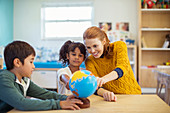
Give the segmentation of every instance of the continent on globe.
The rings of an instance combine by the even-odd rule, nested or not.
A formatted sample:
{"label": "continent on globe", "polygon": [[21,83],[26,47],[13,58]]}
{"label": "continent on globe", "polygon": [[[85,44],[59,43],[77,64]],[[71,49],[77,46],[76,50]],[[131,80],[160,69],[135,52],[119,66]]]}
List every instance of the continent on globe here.
{"label": "continent on globe", "polygon": [[73,94],[78,97],[83,98],[85,98],[91,95],[96,91],[97,85],[97,80],[96,78],[90,71],[86,70],[78,70],[80,71],[75,71],[77,72],[73,73],[73,75],[69,81],[69,87]]}

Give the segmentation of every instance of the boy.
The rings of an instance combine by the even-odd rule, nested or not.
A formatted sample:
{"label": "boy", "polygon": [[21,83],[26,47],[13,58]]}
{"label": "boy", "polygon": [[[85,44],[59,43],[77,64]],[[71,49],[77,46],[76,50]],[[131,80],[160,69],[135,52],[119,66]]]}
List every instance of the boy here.
{"label": "boy", "polygon": [[[14,41],[6,46],[4,52],[4,57],[7,69],[1,72],[0,73],[0,112],[6,112],[14,108],[16,109],[23,110],[42,110],[63,109],[73,109],[71,110],[81,109],[75,104],[81,104],[83,103],[79,100],[74,98],[73,94],[72,96],[61,95],[55,92],[49,91],[45,89],[41,88],[35,84],[29,79],[31,75],[31,74],[35,67],[33,63],[35,56],[35,51],[32,46],[31,47],[28,43],[21,41]],[[26,96],[34,97],[39,99],[32,99],[26,98]]]}

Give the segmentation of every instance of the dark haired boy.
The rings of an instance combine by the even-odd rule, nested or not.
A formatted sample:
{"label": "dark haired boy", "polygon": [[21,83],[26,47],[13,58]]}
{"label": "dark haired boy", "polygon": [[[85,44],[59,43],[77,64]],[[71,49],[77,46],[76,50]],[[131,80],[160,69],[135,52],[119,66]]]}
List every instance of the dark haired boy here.
{"label": "dark haired boy", "polygon": [[[46,90],[46,89],[41,88],[35,84],[29,79],[35,67],[33,63],[35,56],[35,51],[32,46],[31,46],[27,43],[23,41],[13,41],[12,43],[8,44],[5,48],[4,53],[4,57],[7,69],[1,72],[0,75],[0,112],[6,112],[14,108],[16,109],[23,110],[27,111],[27,110],[31,111],[34,110],[38,111],[39,110],[70,109],[74,110],[77,109],[81,109],[75,104],[83,104],[80,100],[73,98],[75,96],[71,95],[72,96],[61,95],[55,92]],[[26,98],[26,96],[34,97],[39,99],[34,99]]]}

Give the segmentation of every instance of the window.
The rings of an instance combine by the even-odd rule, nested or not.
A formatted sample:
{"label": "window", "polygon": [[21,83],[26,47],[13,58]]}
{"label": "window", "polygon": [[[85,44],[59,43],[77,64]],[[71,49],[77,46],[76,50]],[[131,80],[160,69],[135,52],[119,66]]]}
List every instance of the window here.
{"label": "window", "polygon": [[47,4],[43,5],[42,10],[42,38],[45,39],[67,39],[69,38],[74,39],[78,38],[76,39],[82,38],[83,34],[83,33],[86,29],[92,25],[92,4],[90,3],[83,3],[79,4],[56,4],[58,5],[52,4],[53,5]]}

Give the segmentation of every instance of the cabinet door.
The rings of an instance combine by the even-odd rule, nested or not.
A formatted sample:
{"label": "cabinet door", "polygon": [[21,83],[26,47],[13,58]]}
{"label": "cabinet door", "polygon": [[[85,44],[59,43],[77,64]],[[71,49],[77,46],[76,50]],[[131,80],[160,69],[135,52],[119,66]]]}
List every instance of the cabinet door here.
{"label": "cabinet door", "polygon": [[44,88],[51,89],[57,89],[57,76],[56,78],[57,74],[57,71],[44,71],[40,70],[42,71],[33,71],[31,78],[32,81],[39,86]]}

